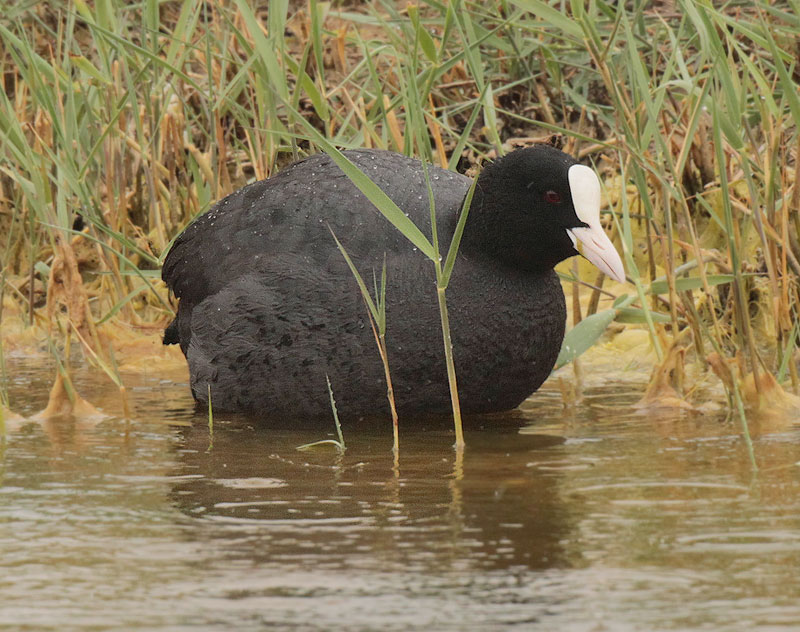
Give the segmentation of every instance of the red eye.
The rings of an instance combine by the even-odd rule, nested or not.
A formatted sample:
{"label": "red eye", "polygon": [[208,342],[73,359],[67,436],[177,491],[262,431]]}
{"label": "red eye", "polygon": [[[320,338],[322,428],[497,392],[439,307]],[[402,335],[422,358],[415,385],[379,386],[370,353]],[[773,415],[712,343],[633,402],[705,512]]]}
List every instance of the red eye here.
{"label": "red eye", "polygon": [[545,201],[552,204],[559,204],[562,200],[561,195],[557,192],[553,190],[548,190],[544,195]]}

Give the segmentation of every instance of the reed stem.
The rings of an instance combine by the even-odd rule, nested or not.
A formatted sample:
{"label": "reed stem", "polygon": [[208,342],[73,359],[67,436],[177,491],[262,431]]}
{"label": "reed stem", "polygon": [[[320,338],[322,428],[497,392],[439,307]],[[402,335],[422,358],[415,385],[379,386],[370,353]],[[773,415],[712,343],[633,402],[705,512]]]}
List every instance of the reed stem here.
{"label": "reed stem", "polygon": [[460,403],[458,391],[453,351],[453,347],[451,338],[448,311],[446,303],[445,288],[441,287],[437,287],[438,302],[442,328],[445,358],[447,369],[448,381],[450,390],[452,410],[454,419],[455,439],[455,447],[457,451],[463,450],[465,444],[463,432]]}

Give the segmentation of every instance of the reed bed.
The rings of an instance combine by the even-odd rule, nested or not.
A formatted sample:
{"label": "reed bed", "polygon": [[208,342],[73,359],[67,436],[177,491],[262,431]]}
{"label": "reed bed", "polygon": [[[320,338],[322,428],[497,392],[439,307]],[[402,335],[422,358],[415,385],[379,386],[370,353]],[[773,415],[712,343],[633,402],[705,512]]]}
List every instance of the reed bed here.
{"label": "reed bed", "polygon": [[[265,178],[293,159],[329,148],[378,147],[403,152],[464,173],[518,146],[541,141],[557,142],[601,171],[610,204],[606,219],[624,256],[629,284],[608,286],[602,276],[589,278],[588,301],[574,300],[573,323],[559,363],[566,364],[598,341],[611,322],[647,329],[670,395],[684,402],[692,388],[683,378],[686,361],[717,373],[737,414],[791,400],[787,390],[798,391],[797,356],[800,315],[800,198],[798,160],[800,2],[763,2],[514,0],[497,2],[288,2],[122,1],[14,3],[0,1],[0,63],[4,85],[0,98],[0,313],[3,349],[15,344],[10,333],[35,328],[42,346],[57,359],[64,394],[75,402],[68,375],[74,345],[125,392],[115,353],[115,330],[151,336],[169,321],[174,307],[159,277],[160,263],[176,233],[215,201],[251,180]],[[561,272],[566,284],[579,283],[568,265]]]}

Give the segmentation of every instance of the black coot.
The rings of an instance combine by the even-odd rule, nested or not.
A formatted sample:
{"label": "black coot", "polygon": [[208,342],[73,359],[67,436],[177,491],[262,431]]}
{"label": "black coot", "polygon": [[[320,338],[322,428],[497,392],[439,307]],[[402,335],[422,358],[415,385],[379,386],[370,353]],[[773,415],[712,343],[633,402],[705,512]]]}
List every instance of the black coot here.
{"label": "black coot", "polygon": [[[384,417],[388,407],[383,369],[360,291],[329,231],[330,225],[367,281],[387,263],[387,346],[399,414],[448,412],[450,402],[432,263],[385,220],[327,155],[318,154],[296,163],[269,179],[248,185],[223,199],[180,234],[164,262],[162,277],[180,300],[176,319],[166,330],[165,343],[178,343],[188,361],[194,398],[204,404],[210,387],[214,409],[251,412],[263,417],[331,418],[325,376],[329,376],[341,415]],[[613,278],[624,279],[622,261],[599,223],[600,183],[594,172],[553,147],[538,145],[515,151],[485,167],[480,174],[447,297],[462,411],[478,413],[513,409],[542,384],[554,366],[564,334],[566,313],[563,291],[552,266],[576,253],[576,239],[582,242],[584,255]],[[345,154],[390,196],[430,239],[430,209],[422,163],[388,151],[356,150]],[[433,166],[429,176],[434,193],[440,242],[446,250],[471,179]]]}

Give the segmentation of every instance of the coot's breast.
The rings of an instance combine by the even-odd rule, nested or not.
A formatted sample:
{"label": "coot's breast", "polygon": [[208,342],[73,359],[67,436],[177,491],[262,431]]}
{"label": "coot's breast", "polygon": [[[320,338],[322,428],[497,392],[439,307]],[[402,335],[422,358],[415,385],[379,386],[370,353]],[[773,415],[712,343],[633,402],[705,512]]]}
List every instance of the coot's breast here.
{"label": "coot's breast", "polygon": [[[493,412],[513,409],[536,390],[550,374],[559,352],[565,329],[566,309],[563,291],[558,277],[552,270],[537,274],[511,269],[487,260],[460,256],[446,294],[462,409],[472,413]],[[399,395],[398,405],[410,412],[435,411],[446,413],[451,409],[443,351],[443,342],[432,265],[430,270],[420,270],[417,276],[425,279],[423,284],[414,284],[409,275],[398,280],[402,286],[414,290],[390,292],[387,298],[387,337],[395,391]]]}

